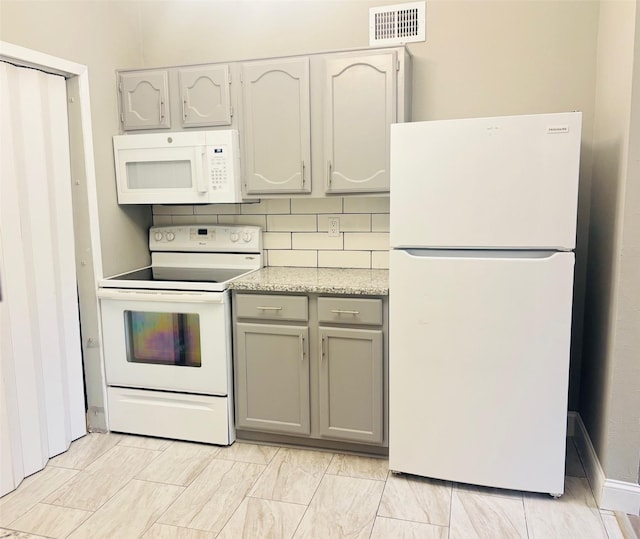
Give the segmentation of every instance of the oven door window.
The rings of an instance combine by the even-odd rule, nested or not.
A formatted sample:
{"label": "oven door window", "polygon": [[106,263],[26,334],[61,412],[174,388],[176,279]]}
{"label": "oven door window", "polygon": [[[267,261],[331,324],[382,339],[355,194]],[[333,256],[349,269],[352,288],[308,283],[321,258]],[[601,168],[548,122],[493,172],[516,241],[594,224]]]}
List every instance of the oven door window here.
{"label": "oven door window", "polygon": [[125,332],[127,343],[127,361],[134,363],[148,363],[164,365],[195,367],[201,367],[200,322],[198,313],[168,313],[129,311],[124,311]]}

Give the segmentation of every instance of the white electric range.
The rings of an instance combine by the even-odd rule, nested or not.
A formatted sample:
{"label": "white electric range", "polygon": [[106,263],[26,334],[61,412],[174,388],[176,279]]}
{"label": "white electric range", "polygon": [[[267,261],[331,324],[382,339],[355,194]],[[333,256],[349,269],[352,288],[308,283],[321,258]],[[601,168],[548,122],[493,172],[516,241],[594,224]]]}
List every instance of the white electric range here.
{"label": "white electric range", "polygon": [[230,282],[262,267],[262,240],[260,227],[223,225],[154,226],[149,230],[150,266],[101,280],[98,295],[101,311],[109,428],[115,431],[227,445],[234,441],[231,327]]}

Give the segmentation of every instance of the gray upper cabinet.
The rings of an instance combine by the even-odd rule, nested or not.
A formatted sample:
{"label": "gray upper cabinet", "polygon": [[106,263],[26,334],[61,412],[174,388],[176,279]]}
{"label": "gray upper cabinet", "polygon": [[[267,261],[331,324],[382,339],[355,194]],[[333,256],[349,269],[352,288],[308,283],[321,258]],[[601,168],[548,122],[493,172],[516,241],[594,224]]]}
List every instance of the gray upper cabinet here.
{"label": "gray upper cabinet", "polygon": [[235,327],[236,351],[235,363],[236,397],[236,423],[237,427],[287,434],[308,435],[310,431],[309,359],[308,336],[308,327],[268,324],[237,323]]}
{"label": "gray upper cabinet", "polygon": [[322,436],[350,441],[377,444],[383,441],[383,339],[381,330],[370,330],[346,328],[332,328],[320,327],[321,351],[319,377],[320,430]]}
{"label": "gray upper cabinet", "polygon": [[183,127],[218,126],[230,125],[232,116],[230,93],[230,78],[228,65],[222,64],[178,68],[179,87],[182,116],[182,123]]}
{"label": "gray upper cabinet", "polygon": [[397,119],[397,76],[398,62],[395,50],[386,52],[357,55],[328,54],[324,59],[325,90],[324,97],[324,147],[326,190],[329,193],[381,192],[389,190],[390,126]]}
{"label": "gray upper cabinet", "polygon": [[121,126],[124,131],[147,130],[238,129],[240,136],[243,182],[243,195],[249,198],[285,198],[293,196],[327,197],[353,194],[384,193],[389,191],[390,123],[409,121],[411,117],[411,56],[404,46],[391,48],[356,50],[221,63],[118,71]]}
{"label": "gray upper cabinet", "polygon": [[308,193],[311,189],[310,102],[309,83],[309,59],[305,57],[247,62],[242,64],[241,75],[244,122],[246,192],[250,194],[299,193]]}
{"label": "gray upper cabinet", "polygon": [[121,113],[121,122],[124,130],[170,128],[169,95],[168,70],[150,70],[137,72],[124,72],[119,74],[119,90]]}

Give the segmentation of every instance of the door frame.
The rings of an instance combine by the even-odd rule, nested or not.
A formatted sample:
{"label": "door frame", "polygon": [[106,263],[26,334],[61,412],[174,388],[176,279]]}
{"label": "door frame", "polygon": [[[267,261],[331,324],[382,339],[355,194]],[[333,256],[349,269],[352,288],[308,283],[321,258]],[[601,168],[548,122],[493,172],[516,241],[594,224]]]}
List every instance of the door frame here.
{"label": "door frame", "polygon": [[[87,426],[90,431],[107,431],[105,410],[106,394],[101,382],[103,366],[100,350],[101,336],[96,286],[102,274],[102,264],[98,212],[98,204],[93,147],[88,70],[87,66],[9,43],[0,40],[0,60],[22,67],[37,69],[44,72],[63,76],[66,80],[67,98],[67,112],[69,123],[71,178],[72,176],[72,198],[75,240],[76,276],[80,317],[80,330],[87,405]],[[100,371],[100,376],[92,376],[91,372]]]}

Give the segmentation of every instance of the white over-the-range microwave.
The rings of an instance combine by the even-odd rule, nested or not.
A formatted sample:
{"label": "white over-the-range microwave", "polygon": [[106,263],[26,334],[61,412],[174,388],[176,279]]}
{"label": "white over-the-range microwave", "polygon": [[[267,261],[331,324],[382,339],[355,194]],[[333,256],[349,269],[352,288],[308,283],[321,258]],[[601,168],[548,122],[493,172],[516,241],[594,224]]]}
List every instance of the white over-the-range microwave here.
{"label": "white over-the-range microwave", "polygon": [[187,204],[232,203],[242,202],[238,130],[212,130],[204,131],[121,135],[113,137],[118,203],[123,204]]}

